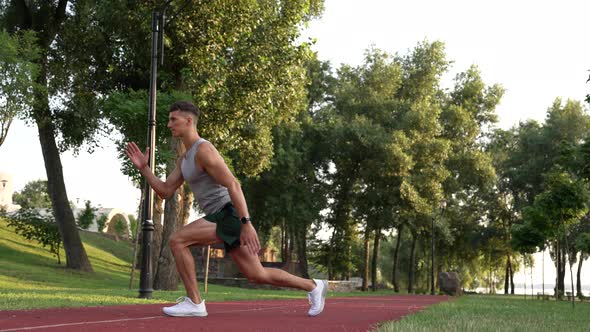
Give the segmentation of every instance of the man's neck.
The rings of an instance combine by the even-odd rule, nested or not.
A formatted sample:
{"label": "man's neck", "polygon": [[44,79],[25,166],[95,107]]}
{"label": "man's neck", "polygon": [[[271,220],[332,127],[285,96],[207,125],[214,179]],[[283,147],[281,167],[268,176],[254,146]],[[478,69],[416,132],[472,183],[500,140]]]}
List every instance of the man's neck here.
{"label": "man's neck", "polygon": [[195,132],[192,132],[188,135],[186,137],[182,137],[182,141],[184,146],[185,146],[186,150],[188,150],[192,147],[194,143],[200,139],[200,137],[197,131],[193,131]]}

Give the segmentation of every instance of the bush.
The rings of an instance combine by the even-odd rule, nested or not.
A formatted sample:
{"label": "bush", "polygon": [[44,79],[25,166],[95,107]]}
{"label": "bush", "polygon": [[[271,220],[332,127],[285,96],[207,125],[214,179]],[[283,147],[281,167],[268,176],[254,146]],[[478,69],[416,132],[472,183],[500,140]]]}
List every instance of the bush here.
{"label": "bush", "polygon": [[49,247],[49,252],[56,256],[59,264],[61,264],[60,251],[62,241],[58,226],[52,215],[42,216],[37,210],[31,209],[22,209],[15,213],[10,215],[3,214],[3,216],[7,221],[9,226],[15,229],[15,233],[20,235],[29,240],[34,240],[41,244],[44,247]]}
{"label": "bush", "polygon": [[128,216],[130,223],[130,228],[132,235],[131,239],[134,240],[136,239],[137,233],[137,224],[138,222],[134,215],[130,214]]}
{"label": "bush", "polygon": [[103,231],[107,221],[107,215],[104,215],[104,214],[100,216],[97,221],[98,231],[99,233],[103,233]]}
{"label": "bush", "polygon": [[96,214],[97,208],[92,208],[91,203],[89,200],[85,201],[85,206],[84,210],[82,210],[78,216],[78,226],[83,229],[87,230],[93,222],[95,218]]}
{"label": "bush", "polygon": [[117,237],[126,237],[128,233],[128,229],[126,221],[122,215],[115,215],[112,219],[110,223],[112,224],[109,228],[110,230],[112,226],[112,230]]}

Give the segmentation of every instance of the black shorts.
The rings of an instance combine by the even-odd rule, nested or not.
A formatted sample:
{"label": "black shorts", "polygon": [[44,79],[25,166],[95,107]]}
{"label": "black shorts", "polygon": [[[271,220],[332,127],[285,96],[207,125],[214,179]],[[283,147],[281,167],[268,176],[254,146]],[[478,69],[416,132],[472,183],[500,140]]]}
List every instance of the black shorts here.
{"label": "black shorts", "polygon": [[242,225],[236,210],[233,204],[229,202],[219,211],[205,216],[204,219],[217,224],[216,231],[217,236],[223,241],[226,252],[228,252],[240,246],[240,237]]}

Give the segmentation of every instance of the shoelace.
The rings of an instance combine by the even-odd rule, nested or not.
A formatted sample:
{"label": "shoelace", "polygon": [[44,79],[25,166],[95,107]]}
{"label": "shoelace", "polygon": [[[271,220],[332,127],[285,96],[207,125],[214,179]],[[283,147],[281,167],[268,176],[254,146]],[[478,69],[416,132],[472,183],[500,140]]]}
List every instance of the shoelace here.
{"label": "shoelace", "polygon": [[177,304],[185,301],[186,299],[187,298],[182,296],[178,298],[177,297],[176,302]]}

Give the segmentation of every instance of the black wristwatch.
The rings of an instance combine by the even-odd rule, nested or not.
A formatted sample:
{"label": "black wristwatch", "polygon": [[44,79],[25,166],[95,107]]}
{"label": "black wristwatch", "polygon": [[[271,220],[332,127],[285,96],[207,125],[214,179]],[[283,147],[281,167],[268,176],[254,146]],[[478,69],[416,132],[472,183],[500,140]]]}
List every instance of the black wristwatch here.
{"label": "black wristwatch", "polygon": [[239,220],[241,220],[242,224],[246,224],[250,222],[251,222],[250,217],[243,217]]}

